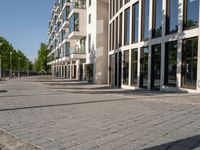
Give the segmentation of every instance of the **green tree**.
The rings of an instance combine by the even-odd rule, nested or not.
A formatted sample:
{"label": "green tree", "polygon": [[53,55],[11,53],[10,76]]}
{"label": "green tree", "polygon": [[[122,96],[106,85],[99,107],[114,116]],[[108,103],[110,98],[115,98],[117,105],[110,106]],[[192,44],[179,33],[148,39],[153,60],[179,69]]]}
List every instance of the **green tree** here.
{"label": "green tree", "polygon": [[36,59],[34,65],[34,67],[33,67],[35,71],[42,73],[47,73],[49,70],[49,68],[47,64],[47,57],[48,53],[47,49],[47,45],[43,43],[40,44],[40,49],[39,49],[37,58]]}
{"label": "green tree", "polygon": [[[31,70],[32,65],[31,61],[25,56],[23,52],[19,50],[15,50],[11,44],[4,38],[0,36],[0,52],[2,63],[2,69],[3,75],[8,75],[9,70],[11,65],[10,62],[12,63],[12,71],[14,72],[18,72],[20,68],[21,71],[27,71],[28,69],[28,67],[29,65]],[[10,61],[11,59],[12,61],[12,62]],[[13,55],[10,55],[11,54]]]}

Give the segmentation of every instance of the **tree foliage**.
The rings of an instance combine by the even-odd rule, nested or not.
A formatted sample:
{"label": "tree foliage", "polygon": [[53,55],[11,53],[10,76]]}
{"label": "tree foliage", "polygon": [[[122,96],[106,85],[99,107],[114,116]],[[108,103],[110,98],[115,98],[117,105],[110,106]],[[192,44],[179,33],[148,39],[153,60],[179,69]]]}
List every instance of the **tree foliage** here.
{"label": "tree foliage", "polygon": [[[13,72],[24,71],[31,70],[32,66],[32,65],[31,61],[27,58],[21,50],[17,50],[4,38],[0,36],[0,54],[2,62],[2,69],[3,73],[9,70],[11,65],[10,62],[12,63],[12,68]],[[11,52],[12,54],[12,55],[10,54]]]}
{"label": "tree foliage", "polygon": [[33,66],[34,70],[35,71],[43,73],[47,73],[49,71],[49,67],[47,65],[47,57],[48,53],[47,49],[47,45],[43,43],[40,44],[40,49],[39,49],[37,57],[35,61],[34,68]]}

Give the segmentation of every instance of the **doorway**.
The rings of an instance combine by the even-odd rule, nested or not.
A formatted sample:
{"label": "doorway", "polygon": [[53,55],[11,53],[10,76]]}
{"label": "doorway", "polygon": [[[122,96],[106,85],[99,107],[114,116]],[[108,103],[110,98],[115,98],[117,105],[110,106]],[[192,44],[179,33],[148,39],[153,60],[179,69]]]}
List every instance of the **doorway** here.
{"label": "doorway", "polygon": [[152,55],[151,60],[152,58],[151,65],[151,89],[156,90],[160,90],[160,75],[161,67],[160,69],[161,65],[161,45],[159,44],[157,45],[153,45],[152,48]]}

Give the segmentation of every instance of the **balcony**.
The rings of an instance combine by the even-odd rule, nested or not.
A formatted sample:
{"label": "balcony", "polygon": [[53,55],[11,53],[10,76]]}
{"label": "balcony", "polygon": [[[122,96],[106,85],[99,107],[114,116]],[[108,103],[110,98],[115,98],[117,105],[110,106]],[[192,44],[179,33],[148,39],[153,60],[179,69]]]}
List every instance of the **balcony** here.
{"label": "balcony", "polygon": [[86,31],[87,19],[86,6],[84,2],[80,2],[82,3],[71,3],[70,9],[71,11],[68,17],[69,21],[69,39],[74,39],[78,40],[86,36],[87,32]]}
{"label": "balcony", "polygon": [[84,49],[84,47],[82,48],[70,48],[70,53],[69,58],[73,60],[82,59],[86,59],[85,47]]}

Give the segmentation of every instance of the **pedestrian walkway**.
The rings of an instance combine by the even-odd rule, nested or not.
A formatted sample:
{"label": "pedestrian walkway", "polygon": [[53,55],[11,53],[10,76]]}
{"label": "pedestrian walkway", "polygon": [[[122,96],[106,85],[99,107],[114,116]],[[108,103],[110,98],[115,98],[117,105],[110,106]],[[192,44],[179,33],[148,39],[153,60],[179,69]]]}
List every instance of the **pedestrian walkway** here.
{"label": "pedestrian walkway", "polygon": [[[142,94],[143,91],[137,92],[140,94],[129,94],[125,93],[117,94],[109,93],[105,94],[99,93],[95,94],[83,93],[78,88],[77,93],[72,92],[60,91],[52,88],[58,85],[47,85],[49,82],[58,80],[45,77],[34,78],[23,78],[11,80],[5,83],[4,87],[9,92],[0,94],[0,128],[4,130],[9,135],[14,135],[15,138],[21,141],[26,141],[32,145],[35,145],[47,150],[124,150],[138,150],[142,149],[149,150],[200,150],[200,96],[197,94],[161,93],[146,93]],[[10,140],[8,144],[12,144],[12,140]],[[61,83],[66,82],[59,79]],[[1,143],[2,146],[7,143]],[[31,148],[26,149],[30,150]]]}

